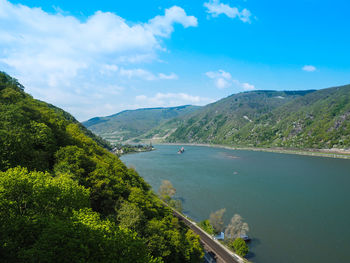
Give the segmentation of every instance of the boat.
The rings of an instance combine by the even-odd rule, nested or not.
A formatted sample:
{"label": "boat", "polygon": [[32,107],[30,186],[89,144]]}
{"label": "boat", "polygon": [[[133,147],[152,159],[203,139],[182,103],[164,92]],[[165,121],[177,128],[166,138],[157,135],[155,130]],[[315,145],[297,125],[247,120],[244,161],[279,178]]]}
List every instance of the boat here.
{"label": "boat", "polygon": [[181,147],[178,152],[178,154],[180,154],[184,153],[185,150],[184,147]]}

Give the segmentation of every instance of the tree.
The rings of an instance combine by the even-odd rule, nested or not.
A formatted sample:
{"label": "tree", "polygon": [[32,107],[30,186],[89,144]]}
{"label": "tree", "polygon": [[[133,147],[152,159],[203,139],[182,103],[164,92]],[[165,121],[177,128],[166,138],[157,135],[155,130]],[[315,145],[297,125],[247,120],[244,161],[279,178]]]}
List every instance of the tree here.
{"label": "tree", "polygon": [[96,168],[96,163],[92,161],[83,149],[76,146],[67,146],[65,147],[61,147],[55,154],[56,163],[54,166],[54,170],[56,174],[64,173],[73,175],[82,185],[85,180],[86,176]]}
{"label": "tree", "polygon": [[54,218],[47,220],[35,243],[21,253],[24,262],[106,262],[116,263],[151,262],[155,262],[149,254],[146,245],[142,239],[136,236],[136,233],[117,226],[112,222],[108,220],[102,220],[98,213],[91,211],[91,209],[84,209],[74,212],[71,218],[58,220]]}
{"label": "tree", "polygon": [[186,247],[185,245],[184,250],[185,258],[186,262],[190,262],[192,263],[199,262],[203,262],[204,251],[203,250],[200,240],[196,234],[190,229],[186,231]]}
{"label": "tree", "polygon": [[66,176],[52,177],[49,173],[37,172],[30,172],[25,168],[16,167],[5,172],[0,172],[0,250],[3,262],[131,262],[154,262],[143,239],[137,236],[136,232],[117,225],[107,219],[101,219],[100,215],[89,208],[89,191],[75,181]]}
{"label": "tree", "polygon": [[238,255],[243,257],[249,252],[249,248],[245,241],[241,238],[238,238],[234,240],[230,245]]}
{"label": "tree", "polygon": [[249,227],[247,223],[243,222],[243,218],[239,214],[235,214],[231,219],[231,220],[230,224],[226,227],[225,234],[225,238],[234,239],[239,238],[243,235],[247,235],[245,234],[249,231]]}
{"label": "tree", "polygon": [[182,212],[183,207],[182,206],[182,201],[178,199],[174,200],[175,199],[171,199],[169,202],[169,206],[180,212]]}
{"label": "tree", "polygon": [[123,202],[119,210],[117,210],[117,219],[119,223],[120,226],[126,228],[130,229],[137,230],[144,219],[144,218],[143,214],[141,210],[136,204],[125,201],[126,202]]}
{"label": "tree", "polygon": [[213,226],[215,234],[216,233],[220,233],[223,229],[224,222],[223,221],[223,216],[226,210],[225,208],[224,208],[210,214],[209,220],[211,225]]}
{"label": "tree", "polygon": [[207,219],[208,220],[204,220],[200,222],[199,222],[198,226],[208,233],[208,234],[212,235],[214,234],[214,230],[212,225],[211,225],[209,220]]}
{"label": "tree", "polygon": [[171,198],[175,195],[176,191],[172,184],[169,180],[163,180],[161,186],[159,188],[159,194],[162,200],[166,201],[164,202],[169,202]]}
{"label": "tree", "polygon": [[[109,146],[106,142],[93,135],[68,113],[52,105],[33,99],[15,80],[0,71],[0,253],[2,262],[154,262],[200,262],[203,251],[199,241],[199,237],[172,215],[172,210],[164,205],[144,180],[135,170],[127,168],[117,157],[101,146]],[[161,191],[168,201],[175,193],[175,189],[171,184],[166,183],[165,191]],[[179,209],[179,203],[175,199],[171,204]]]}

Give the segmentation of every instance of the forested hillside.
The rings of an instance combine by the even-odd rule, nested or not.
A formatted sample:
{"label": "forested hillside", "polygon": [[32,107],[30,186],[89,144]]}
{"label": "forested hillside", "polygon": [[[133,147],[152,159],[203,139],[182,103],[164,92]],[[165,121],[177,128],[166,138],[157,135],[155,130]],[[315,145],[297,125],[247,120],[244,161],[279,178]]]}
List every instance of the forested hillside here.
{"label": "forested hillside", "polygon": [[34,99],[24,92],[22,85],[4,73],[0,73],[0,248],[1,262],[200,262],[203,252],[197,236],[176,219],[168,208],[164,207],[151,190],[149,185],[132,169],[128,168],[115,156],[101,146],[109,146],[105,142],[93,135],[84,128],[69,114],[53,106]]}
{"label": "forested hillside", "polygon": [[[220,133],[224,133],[224,130],[239,129],[252,120],[271,110],[311,91],[291,92],[263,91],[250,92],[235,94],[199,109],[189,114],[174,118],[154,128],[144,135],[145,138],[162,137],[166,140],[172,142],[178,142],[176,141],[187,142],[208,143],[213,142]],[[167,138],[170,134],[171,136]]]}
{"label": "forested hillside", "polygon": [[93,118],[83,123],[87,128],[111,142],[125,142],[131,140],[138,141],[138,137],[145,134],[153,128],[163,123],[168,120],[188,114],[196,110],[201,107],[189,105],[165,108],[150,108],[124,111],[110,116]]}
{"label": "forested hillside", "polygon": [[350,148],[350,85],[314,91],[294,92],[288,92],[258,91],[237,94],[229,97],[207,106],[196,112],[183,121],[175,131],[166,139],[170,142],[194,142],[222,144],[236,146],[267,147],[302,148],[318,149],[323,148]]}
{"label": "forested hillside", "polygon": [[178,124],[178,127],[173,134],[169,137],[168,141],[177,141],[209,143],[222,143],[227,137],[236,132],[248,124],[258,119],[265,114],[270,112],[279,107],[297,98],[298,98],[314,91],[254,91],[235,94],[204,107],[191,115],[187,116],[183,121]]}

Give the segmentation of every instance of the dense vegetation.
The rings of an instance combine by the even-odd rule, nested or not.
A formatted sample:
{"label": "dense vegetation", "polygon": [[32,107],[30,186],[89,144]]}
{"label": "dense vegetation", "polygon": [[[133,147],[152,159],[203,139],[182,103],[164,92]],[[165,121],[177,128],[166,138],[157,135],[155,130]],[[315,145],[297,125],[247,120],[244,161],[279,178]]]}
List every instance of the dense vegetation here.
{"label": "dense vegetation", "polygon": [[94,136],[85,129],[69,114],[53,106],[34,99],[23,91],[23,86],[4,73],[0,73],[0,253],[2,262],[199,262],[203,254],[198,237],[172,216],[171,210],[163,206],[161,202],[151,190],[149,185],[132,169],[128,168],[115,156],[100,145],[108,146],[104,141]]}
{"label": "dense vegetation", "polygon": [[350,148],[350,85],[314,91],[288,92],[264,91],[256,91],[237,94],[206,106],[190,115],[179,124],[177,129],[167,138],[167,142],[188,142],[221,144],[234,146],[257,147],[309,148],[313,149],[346,148]]}
{"label": "dense vegetation", "polygon": [[185,105],[185,106],[162,108],[156,108],[132,110],[124,111],[110,116],[93,118],[83,123],[87,128],[106,139],[112,142],[126,142],[128,141],[139,142],[139,137],[143,135],[148,132],[153,128],[161,124],[170,119],[188,114],[199,108],[198,106]]}

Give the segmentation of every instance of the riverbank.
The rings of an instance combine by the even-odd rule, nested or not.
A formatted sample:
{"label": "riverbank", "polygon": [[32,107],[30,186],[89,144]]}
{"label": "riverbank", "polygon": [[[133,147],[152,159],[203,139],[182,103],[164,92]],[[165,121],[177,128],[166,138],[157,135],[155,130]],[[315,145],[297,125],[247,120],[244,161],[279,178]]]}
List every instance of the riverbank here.
{"label": "riverbank", "polygon": [[261,151],[259,152],[270,152],[286,154],[290,154],[310,156],[314,156],[332,158],[346,159],[350,159],[350,151],[339,149],[307,149],[299,150],[279,148],[267,148],[245,147],[236,147],[224,145],[214,144],[207,144],[187,143],[157,143],[163,145],[179,145],[195,146],[210,147],[227,149],[236,150]]}
{"label": "riverbank", "polygon": [[119,144],[113,148],[112,153],[113,153],[120,157],[121,156],[127,154],[145,152],[147,152],[155,150],[155,148],[151,145],[143,145],[139,144],[139,145],[124,144]]}
{"label": "riverbank", "polygon": [[[224,225],[229,224],[232,216],[237,213],[241,215],[251,228],[248,234],[251,238],[249,260],[253,262],[265,263],[350,262],[350,256],[347,252],[347,245],[350,239],[350,233],[347,228],[350,211],[344,208],[350,201],[350,193],[347,188],[350,183],[349,171],[350,167],[350,161],[343,159],[311,157],[298,155],[292,155],[254,151],[233,151],[220,148],[177,145],[154,145],[157,150],[149,153],[125,155],[121,159],[128,166],[134,167],[145,180],[155,189],[159,189],[162,180],[170,180],[176,189],[176,198],[182,198],[184,213],[197,222],[207,219],[213,211],[226,208]],[[186,149],[184,154],[176,154],[182,146]],[[332,226],[331,232],[328,226]]]}

